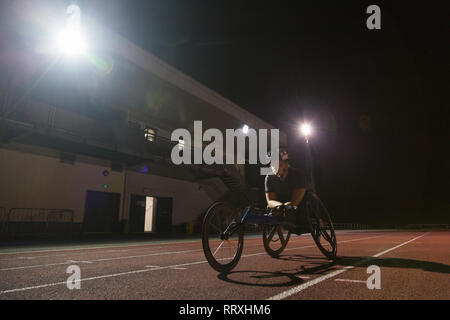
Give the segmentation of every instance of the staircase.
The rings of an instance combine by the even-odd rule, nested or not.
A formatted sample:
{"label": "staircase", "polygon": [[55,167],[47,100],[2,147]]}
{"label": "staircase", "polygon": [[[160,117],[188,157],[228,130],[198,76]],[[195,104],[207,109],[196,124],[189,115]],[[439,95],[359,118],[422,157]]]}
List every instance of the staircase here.
{"label": "staircase", "polygon": [[222,183],[225,188],[217,185],[216,188],[221,190],[225,189],[227,191],[214,199],[216,201],[225,201],[230,202],[234,205],[239,207],[244,206],[249,204],[249,200],[247,196],[247,187],[243,181],[242,177],[239,172],[234,166],[226,165],[215,165],[213,166],[193,168],[194,175],[201,186],[202,182],[216,180],[214,183],[208,183],[208,187],[211,187],[219,181]]}

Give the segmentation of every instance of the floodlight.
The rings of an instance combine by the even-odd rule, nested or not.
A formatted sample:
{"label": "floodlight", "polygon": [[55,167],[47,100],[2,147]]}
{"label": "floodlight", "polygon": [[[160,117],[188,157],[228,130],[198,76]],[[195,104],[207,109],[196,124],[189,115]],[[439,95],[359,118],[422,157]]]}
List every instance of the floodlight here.
{"label": "floodlight", "polygon": [[307,137],[306,138],[312,133],[312,129],[310,125],[306,123],[305,123],[300,126],[300,130],[303,136]]}
{"label": "floodlight", "polygon": [[70,57],[74,57],[79,56],[85,53],[87,48],[87,44],[81,33],[78,31],[72,30],[68,28],[65,28],[55,36],[55,47],[58,53],[63,54]]}

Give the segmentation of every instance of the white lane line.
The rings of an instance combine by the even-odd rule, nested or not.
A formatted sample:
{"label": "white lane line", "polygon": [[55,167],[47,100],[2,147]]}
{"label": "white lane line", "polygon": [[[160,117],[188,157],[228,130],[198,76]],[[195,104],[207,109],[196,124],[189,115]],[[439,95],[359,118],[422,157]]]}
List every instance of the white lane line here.
{"label": "white lane line", "polygon": [[[78,282],[96,280],[100,279],[116,277],[121,276],[146,272],[151,271],[167,269],[182,267],[192,265],[205,263],[208,261],[198,261],[200,262],[195,262],[176,265],[160,267],[154,267],[146,269],[136,270],[132,271],[113,274],[99,276],[87,278],[76,280],[73,282]],[[43,288],[47,287],[60,285],[67,284],[67,281],[53,283],[34,286],[22,288],[0,291],[0,295],[10,293],[35,289]]]}
{"label": "white lane line", "polygon": [[[54,257],[65,256],[86,255],[100,253],[105,253],[103,252],[79,252],[75,253],[67,253],[51,255],[46,255],[23,257],[24,256],[10,258],[6,259],[0,259],[0,261],[9,261],[26,260],[30,260],[43,258]],[[149,248],[137,248],[133,249],[115,250],[107,250],[104,252],[123,252],[134,251],[138,250],[141,251],[145,251],[149,249],[163,249],[163,247],[153,247]],[[306,242],[313,241],[312,239],[307,239],[301,238],[303,239],[297,239],[293,241],[290,241],[290,243]],[[246,248],[251,247],[258,247],[261,245],[246,245]],[[172,249],[176,247],[184,247],[180,245],[172,246],[171,244],[170,248]],[[38,265],[35,267],[45,266],[44,264]],[[6,269],[9,270],[11,268]],[[200,250],[202,249],[197,249]]]}
{"label": "white lane line", "polygon": [[[140,251],[145,251],[149,249],[164,249],[164,247],[155,247],[151,246],[146,248],[125,249],[119,250],[108,250],[100,252],[84,252],[70,253],[66,253],[51,255],[38,255],[25,257],[25,256],[16,257],[12,257],[7,259],[0,259],[0,261],[7,261],[26,260],[30,260],[43,258],[64,256],[87,255],[108,252],[117,252]],[[303,238],[297,239],[289,241],[290,244],[300,242],[306,242],[313,241],[311,237],[310,239]],[[171,249],[181,247],[186,247],[181,245],[169,245]],[[251,245],[246,245],[246,248],[251,247],[258,247],[261,245],[255,245],[249,244]],[[190,244],[199,244],[197,243],[189,243]],[[32,251],[28,253],[33,253]]]}
{"label": "white lane line", "polygon": [[[200,239],[184,240],[175,240],[167,242],[158,242],[162,240],[156,240],[156,242],[150,243],[149,242],[137,243],[136,242],[128,244],[118,243],[114,243],[96,246],[82,246],[70,248],[65,248],[51,249],[47,247],[24,249],[21,251],[9,251],[12,250],[7,248],[8,252],[0,252],[0,255],[6,255],[25,254],[47,252],[61,252],[70,251],[91,250],[100,249],[117,248],[138,247],[136,246],[147,247],[151,247],[157,245],[178,245],[186,243],[192,243],[201,242],[201,237]],[[339,234],[343,234],[352,233],[350,234],[359,233],[363,234],[366,233],[378,233],[377,231],[361,232],[359,230],[351,231],[341,231],[339,230],[335,233]],[[249,234],[248,239],[257,238]],[[307,235],[306,233],[301,236]],[[134,248],[129,250],[135,250]]]}
{"label": "white lane line", "polygon": [[[184,267],[194,265],[208,263],[204,260],[200,261],[188,263],[173,265],[160,267],[156,266],[146,266],[151,268],[119,273],[87,278],[76,280],[77,282],[95,280],[133,274],[166,269]],[[0,295],[10,293],[29,290],[42,288],[66,284],[66,281],[60,282],[28,287],[0,291]],[[243,255],[242,254],[241,258],[264,255],[268,254],[264,251],[259,253]],[[371,239],[375,237],[365,237],[367,238],[362,238],[342,241],[339,243],[344,243],[354,241]],[[310,246],[305,246],[287,249],[284,250],[292,250],[306,248],[315,247],[315,245],[308,245]],[[229,258],[217,259],[220,260],[230,259]],[[376,237],[382,237],[387,235],[377,236]]]}
{"label": "white lane line", "polygon": [[192,250],[186,250],[180,251],[158,252],[149,254],[139,255],[129,256],[117,257],[107,258],[95,259],[89,261],[98,262],[109,261],[118,260],[129,259],[145,257],[154,256],[166,255],[175,254],[181,254],[195,252],[202,251],[202,249],[196,249]]}
{"label": "white lane line", "polygon": [[367,281],[361,280],[345,279],[335,279],[335,281],[342,282],[346,282],[361,283],[367,283]]}
{"label": "white lane line", "polygon": [[5,271],[20,270],[32,268],[45,267],[63,265],[68,265],[76,263],[82,263],[89,264],[93,262],[89,261],[81,261],[69,260],[67,261],[58,263],[46,264],[40,265],[26,266],[12,267],[8,268],[4,268],[0,269],[0,271]]}
{"label": "white lane line", "polygon": [[295,287],[276,295],[269,298],[266,300],[281,300],[298,293],[308,288],[326,280],[334,277],[338,275],[356,267],[374,258],[378,257],[398,248],[405,245],[410,243],[426,235],[426,233],[407,241],[396,246],[376,254],[373,256],[363,260],[351,266],[347,266],[342,269],[335,271],[320,277],[314,279],[301,285]]}
{"label": "white lane line", "polygon": [[[143,257],[163,255],[174,254],[180,254],[194,252],[198,251],[202,251],[202,249],[197,249],[193,250],[176,251],[168,252],[158,252],[149,254],[118,257],[107,258],[99,259],[92,259],[88,261],[81,261],[84,263],[102,262],[107,261],[127,259],[138,258]],[[9,271],[18,270],[29,269],[33,268],[46,267],[71,264],[73,260],[66,260],[68,261],[58,263],[42,264],[33,265],[25,266],[18,266],[14,267],[0,268],[0,271]],[[305,240],[312,241],[311,239],[303,239]],[[82,254],[81,252],[76,254]],[[250,247],[249,245],[245,247]],[[24,256],[20,258],[25,258]]]}
{"label": "white lane line", "polygon": [[[144,257],[165,255],[174,254],[180,254],[193,252],[202,251],[202,249],[197,249],[193,250],[176,251],[168,252],[160,252],[142,255],[127,256],[107,258],[97,259],[92,259],[88,261],[79,261],[82,263],[89,263],[110,261],[117,260],[129,259],[140,258]],[[66,260],[68,261],[58,263],[44,264],[33,265],[25,266],[19,266],[13,267],[1,268],[0,271],[10,271],[27,269],[43,267],[48,267],[52,266],[72,264],[74,260]],[[345,240],[338,243],[343,243],[375,238],[382,237],[385,235],[380,235],[382,236],[377,236],[361,238],[357,239]],[[313,244],[308,246],[288,248],[283,251],[297,250],[295,249],[304,248],[314,247],[317,245]],[[247,256],[259,255],[263,253],[257,253],[255,254],[245,255]]]}
{"label": "white lane line", "polygon": [[[370,239],[382,237],[384,237],[387,235],[381,235],[377,236],[367,237],[362,238],[352,239],[348,240],[338,241],[338,245],[342,243],[345,243],[357,241]],[[285,251],[294,250],[298,248],[298,247],[296,248],[290,248],[283,250]],[[307,246],[308,247],[316,247],[315,242],[313,245]],[[305,248],[307,248],[306,247],[302,247]]]}
{"label": "white lane line", "polygon": [[70,264],[74,262],[87,263],[100,262],[117,260],[130,259],[145,257],[175,254],[187,253],[191,252],[202,251],[202,249],[198,249],[194,250],[177,251],[171,252],[161,252],[142,255],[127,256],[96,259],[92,259],[88,261],[81,261],[69,260],[65,262],[58,263],[44,264],[36,265],[22,266],[3,268],[0,269],[0,271],[7,271],[27,269],[52,266]]}
{"label": "white lane line", "polygon": [[[84,255],[94,254],[105,253],[130,252],[128,251],[146,251],[150,249],[161,249],[164,247],[152,247],[148,248],[137,248],[133,249],[113,250],[109,250],[97,252],[87,252],[67,253],[51,255],[42,255],[23,257],[14,257],[6,259],[0,259],[0,261],[9,261],[24,260],[28,260],[44,258],[53,257],[67,256]],[[176,247],[182,247],[180,246],[170,246],[171,248]]]}
{"label": "white lane line", "polygon": [[71,263],[79,263],[90,264],[94,263],[91,261],[86,261],[80,260],[82,261],[73,260],[69,260],[66,262]]}
{"label": "white lane line", "polygon": [[[165,247],[153,247],[156,245],[165,245],[170,248],[181,247],[186,247],[182,244],[188,243],[189,244],[196,244],[202,241],[200,240],[190,240],[182,242],[181,241],[162,243],[148,243],[140,244],[120,245],[114,244],[95,247],[82,247],[59,249],[37,250],[32,250],[17,252],[0,252],[0,255],[30,254],[44,252],[60,252],[71,251],[90,250],[114,248],[122,248],[140,246],[141,248],[110,250],[104,252],[120,252],[141,250],[144,251],[150,249],[161,249]],[[51,255],[39,255],[24,257],[13,257],[5,259],[0,259],[0,261],[27,260],[38,259],[42,258],[73,255],[94,254],[98,252],[82,252],[76,253],[74,252],[70,253],[66,253]],[[306,242],[313,241],[312,238],[307,237],[311,234],[307,233],[293,238],[288,242],[291,244],[299,242]],[[337,234],[353,234],[357,233],[362,234],[369,233],[379,233],[377,232],[362,232],[356,231],[352,232],[346,231],[341,232],[337,230]],[[259,240],[254,235],[246,236],[246,240]],[[246,248],[251,247],[256,247],[261,245],[251,245],[246,245]]]}
{"label": "white lane line", "polygon": [[146,247],[158,245],[167,245],[185,243],[193,243],[201,241],[201,239],[196,239],[194,240],[188,240],[168,242],[141,243],[123,244],[108,244],[96,246],[82,246],[70,248],[48,249],[44,247],[42,248],[36,248],[36,250],[32,248],[24,251],[18,251],[0,252],[0,255],[29,254],[30,253],[53,252],[77,251],[84,250],[106,249],[111,248],[119,248],[136,247],[140,246],[141,247]]}
{"label": "white lane line", "polygon": [[[382,236],[368,237],[356,239],[346,240],[338,242],[338,244],[346,243],[356,241],[358,241],[370,239],[381,237],[385,237],[387,235],[384,235]],[[309,245],[305,246],[290,248],[285,249],[284,251],[288,251],[300,249],[309,248],[315,248],[316,246],[316,244],[312,244],[314,245]],[[264,252],[255,253],[251,254],[242,255],[241,258],[246,257],[251,257],[255,256],[264,255],[268,253],[264,251]],[[220,260],[230,259],[231,257],[229,258],[227,258],[217,259]]]}
{"label": "white lane line", "polygon": [[[188,269],[183,267],[179,267],[173,266],[174,267],[169,266],[166,268],[177,270],[185,270]],[[164,268],[166,267],[157,266],[149,265],[144,266],[147,268]]]}

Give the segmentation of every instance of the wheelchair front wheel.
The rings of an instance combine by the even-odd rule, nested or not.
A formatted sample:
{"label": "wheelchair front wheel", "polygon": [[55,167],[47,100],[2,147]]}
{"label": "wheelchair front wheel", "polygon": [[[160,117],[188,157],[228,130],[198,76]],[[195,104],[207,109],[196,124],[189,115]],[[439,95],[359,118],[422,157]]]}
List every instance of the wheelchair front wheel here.
{"label": "wheelchair front wheel", "polygon": [[328,259],[332,260],[336,258],[337,252],[337,241],[332,221],[327,209],[323,203],[316,194],[312,192],[308,194],[307,201],[307,213],[309,225],[311,232],[311,234],[318,248]]}
{"label": "wheelchair front wheel", "polygon": [[271,257],[276,258],[280,255],[287,245],[291,235],[291,232],[287,230],[280,225],[273,225],[267,224],[269,225],[264,225],[263,230],[263,244],[266,251]]}

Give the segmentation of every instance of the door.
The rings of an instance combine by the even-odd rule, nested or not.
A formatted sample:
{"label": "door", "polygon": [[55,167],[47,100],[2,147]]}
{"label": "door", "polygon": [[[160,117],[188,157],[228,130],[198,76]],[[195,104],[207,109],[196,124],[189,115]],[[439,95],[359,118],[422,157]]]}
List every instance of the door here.
{"label": "door", "polygon": [[120,194],[107,192],[91,191],[87,191],[83,228],[84,232],[90,232],[109,233],[118,231],[119,224],[118,222],[120,206]]}
{"label": "door", "polygon": [[153,220],[156,198],[152,197],[137,195],[132,194],[130,200],[130,207],[129,230],[131,232],[150,232],[154,231],[154,227]]}
{"label": "door", "polygon": [[131,232],[143,232],[144,230],[145,217],[146,203],[146,197],[138,195],[131,194],[130,203],[130,207],[129,230]]}
{"label": "door", "polygon": [[172,229],[172,198],[160,198],[158,197],[156,201],[155,227],[155,232],[170,232]]}

